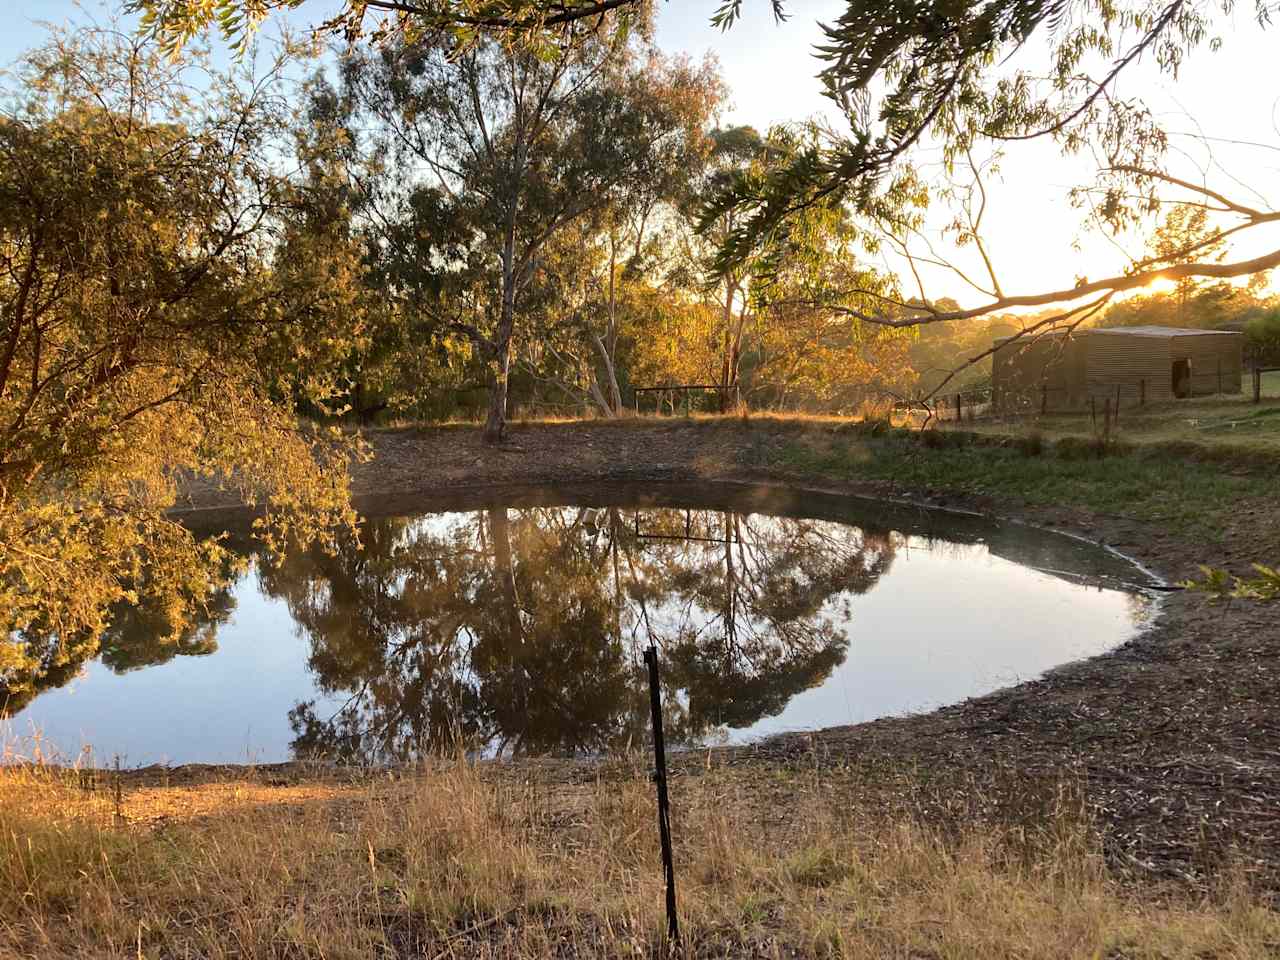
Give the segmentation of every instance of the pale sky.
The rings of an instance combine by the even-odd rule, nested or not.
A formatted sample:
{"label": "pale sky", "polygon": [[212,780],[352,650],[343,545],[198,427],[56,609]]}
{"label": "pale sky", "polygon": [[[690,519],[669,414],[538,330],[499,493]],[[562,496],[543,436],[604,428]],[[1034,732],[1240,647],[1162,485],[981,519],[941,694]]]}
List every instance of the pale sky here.
{"label": "pale sky", "polygon": [[[1176,84],[1145,65],[1124,78],[1118,94],[1141,98],[1177,135],[1172,138],[1178,172],[1184,179],[1204,183],[1250,205],[1270,209],[1280,202],[1280,72],[1274,65],[1280,46],[1280,27],[1261,31],[1242,6],[1216,54],[1204,46],[1187,62]],[[708,50],[718,59],[731,92],[732,108],[724,120],[767,128],[770,124],[820,114],[840,121],[815,77],[820,65],[811,55],[812,45],[822,40],[816,21],[834,18],[844,7],[844,0],[790,0],[791,19],[776,26],[765,0],[745,0],[743,20],[724,34],[708,25],[717,0],[669,0],[658,8],[658,41],[664,49],[701,58]],[[1008,295],[1071,287],[1079,277],[1097,278],[1123,272],[1127,253],[1142,253],[1142,237],[1128,238],[1122,250],[1104,237],[1080,234],[1082,212],[1069,206],[1069,187],[1087,179],[1093,167],[1085,157],[1061,157],[1051,143],[1033,143],[1012,148],[1002,163],[999,180],[988,183],[990,201],[985,226],[1000,282]],[[33,21],[84,20],[89,12],[105,20],[115,3],[86,0],[80,8],[73,0],[4,0],[11,11],[0,34],[0,63],[7,63],[41,40],[43,32]],[[982,298],[954,276],[936,269],[925,274],[930,297],[952,296],[969,306]],[[1280,228],[1265,234],[1259,227],[1255,238],[1236,245],[1229,258],[1252,256],[1280,245]],[[958,256],[967,272],[973,272],[973,257],[942,246],[948,257]],[[311,12],[291,18],[298,26],[313,21]],[[316,0],[319,13],[329,0]],[[1247,140],[1261,146],[1228,143]],[[950,218],[939,215],[937,226]]]}

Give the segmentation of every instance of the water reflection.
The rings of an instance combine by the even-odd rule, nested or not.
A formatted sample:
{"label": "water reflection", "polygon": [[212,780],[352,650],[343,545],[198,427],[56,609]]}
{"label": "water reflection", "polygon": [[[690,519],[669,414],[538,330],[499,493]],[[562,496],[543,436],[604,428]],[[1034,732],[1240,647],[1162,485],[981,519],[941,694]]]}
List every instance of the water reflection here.
{"label": "water reflection", "polygon": [[[0,720],[15,716],[42,693],[63,687],[79,676],[89,660],[96,658],[116,674],[162,665],[180,656],[202,656],[217,652],[217,630],[231,619],[236,603],[231,583],[214,590],[203,609],[192,611],[188,622],[175,629],[165,610],[147,592],[144,584],[136,590],[143,599],[138,604],[118,603],[111,610],[109,622],[99,636],[80,635],[68,637],[45,625],[35,623],[6,640],[0,638]],[[20,650],[23,656],[12,658],[21,666],[3,670],[5,646]]]}
{"label": "water reflection", "polygon": [[7,711],[48,732],[69,756],[85,741],[107,756],[119,750],[138,761],[282,760],[291,754],[367,762],[406,761],[426,751],[456,747],[505,754],[605,752],[647,739],[647,697],[640,654],[652,642],[661,651],[670,740],[685,743],[850,722],[953,701],[1111,647],[1132,633],[1145,601],[1123,582],[1134,568],[1086,543],[991,521],[818,496],[779,502],[753,488],[656,487],[475,495],[439,505],[437,514],[389,505],[373,515],[336,552],[295,552],[273,567],[242,550],[246,561],[196,624],[171,630],[161,606],[121,606],[98,646],[39,638],[48,654],[29,691],[10,699]]}
{"label": "water reflection", "polygon": [[821,683],[847,655],[848,598],[870,589],[893,562],[891,538],[824,521],[752,516],[730,511],[567,507],[488,510],[418,519],[372,519],[335,555],[307,552],[262,575],[263,590],[282,599],[310,642],[309,664],[321,693],[344,698],[340,710],[323,715],[312,701],[298,704],[290,714],[296,753],[402,761],[423,750],[459,743],[508,753],[591,752],[613,749],[643,735],[647,704],[640,680],[641,649],[657,643],[673,700],[669,734],[675,741],[699,739],[718,726],[744,727],[781,710],[795,693]]}

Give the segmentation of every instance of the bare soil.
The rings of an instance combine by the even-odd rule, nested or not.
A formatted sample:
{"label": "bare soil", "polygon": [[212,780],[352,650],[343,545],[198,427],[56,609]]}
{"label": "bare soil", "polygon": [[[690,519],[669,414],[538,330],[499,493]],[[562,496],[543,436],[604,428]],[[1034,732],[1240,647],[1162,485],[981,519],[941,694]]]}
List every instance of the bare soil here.
{"label": "bare soil", "polygon": [[[727,766],[811,769],[836,791],[854,791],[882,803],[886,816],[905,812],[945,828],[978,820],[1035,827],[1068,804],[1096,824],[1112,866],[1138,880],[1206,886],[1229,870],[1267,890],[1280,892],[1280,609],[1250,602],[1210,603],[1199,595],[1172,591],[1151,628],[1109,655],[1062,667],[1043,678],[929,713],[770,739],[748,748],[726,748],[677,760],[681,776]],[[1067,531],[1110,544],[1172,583],[1195,574],[1199,563],[1240,567],[1241,560],[1280,556],[1280,501],[1246,502],[1232,515],[1220,543],[1186,542],[1136,518],[1094,513],[1067,503],[1049,507],[972,495],[961,490],[910,490],[894,484],[785,473],[775,468],[775,453],[804,426],[803,422],[670,421],[514,425],[509,444],[486,447],[475,428],[376,431],[369,436],[376,457],[353,472],[356,500],[365,507],[392,509],[400,497],[505,484],[556,483],[649,478],[766,482],[963,509]],[[204,513],[234,506],[208,489],[193,491],[188,505]],[[601,776],[598,763],[555,765],[566,779]]]}

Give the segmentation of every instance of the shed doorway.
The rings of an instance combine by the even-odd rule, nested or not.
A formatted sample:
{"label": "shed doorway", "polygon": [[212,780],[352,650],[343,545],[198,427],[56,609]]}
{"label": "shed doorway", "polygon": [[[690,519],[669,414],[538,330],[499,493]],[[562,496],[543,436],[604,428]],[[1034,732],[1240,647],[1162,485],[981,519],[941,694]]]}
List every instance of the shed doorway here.
{"label": "shed doorway", "polygon": [[1189,359],[1177,359],[1172,362],[1172,391],[1174,396],[1178,398],[1185,398],[1191,396],[1191,364]]}

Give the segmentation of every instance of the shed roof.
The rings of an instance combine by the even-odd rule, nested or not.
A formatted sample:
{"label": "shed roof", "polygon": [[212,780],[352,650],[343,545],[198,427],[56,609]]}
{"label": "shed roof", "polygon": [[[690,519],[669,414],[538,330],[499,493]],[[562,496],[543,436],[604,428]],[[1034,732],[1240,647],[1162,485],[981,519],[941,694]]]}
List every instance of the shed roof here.
{"label": "shed roof", "polygon": [[1022,340],[1029,344],[1043,338],[1056,337],[1065,337],[1073,332],[1067,329],[1051,329],[1030,332],[995,338],[993,343],[997,345],[1017,340]]}
{"label": "shed roof", "polygon": [[1224,335],[1243,336],[1237,331],[1214,330],[1199,328],[1185,328],[1150,325],[1140,326],[1105,328],[1093,328],[1081,332],[1090,335],[1135,336],[1159,338],[1172,338],[1186,336],[1209,335]]}
{"label": "shed roof", "polygon": [[1098,335],[1121,336],[1132,336],[1170,339],[1183,336],[1220,335],[1243,336],[1241,331],[1194,328],[1186,328],[1151,325],[1124,327],[1075,329],[1049,329],[1027,334],[1020,334],[997,338],[993,342],[998,345],[1022,339],[1029,344],[1040,338],[1053,337]]}

